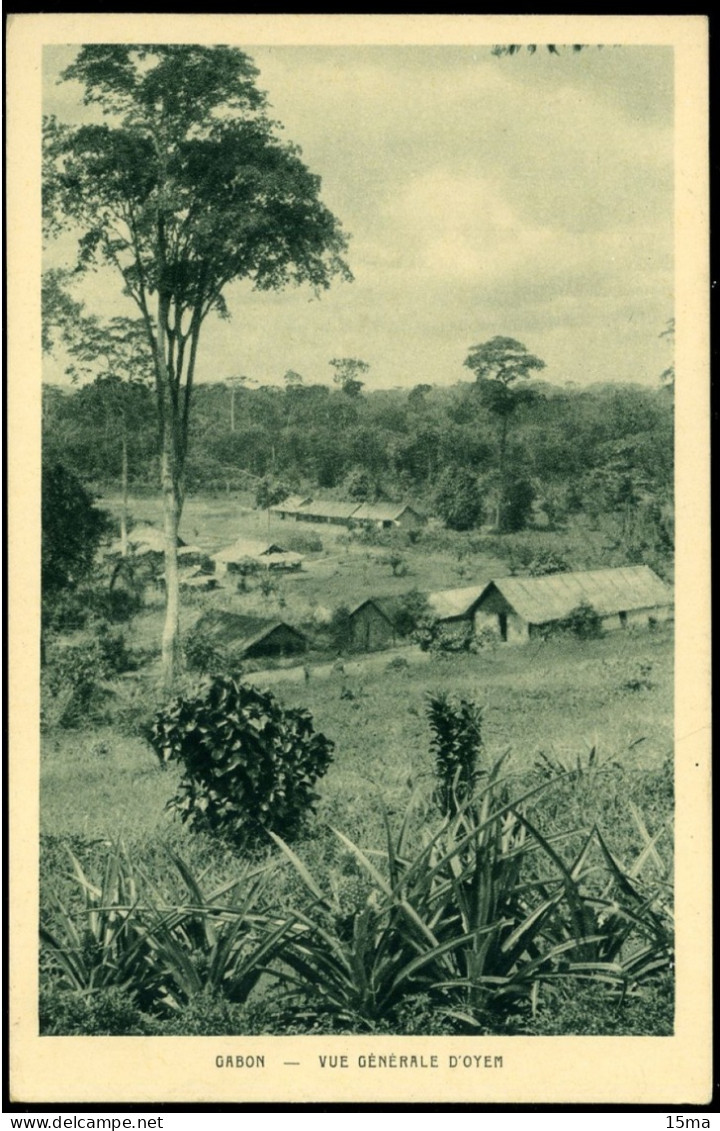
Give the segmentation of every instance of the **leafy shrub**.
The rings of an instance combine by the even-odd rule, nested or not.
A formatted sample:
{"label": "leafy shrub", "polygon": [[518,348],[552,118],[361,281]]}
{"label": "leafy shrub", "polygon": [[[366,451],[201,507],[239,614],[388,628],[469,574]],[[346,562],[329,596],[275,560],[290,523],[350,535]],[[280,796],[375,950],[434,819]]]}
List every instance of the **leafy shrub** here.
{"label": "leafy shrub", "polygon": [[621,685],[621,690],[637,692],[645,690],[651,690],[655,685],[651,678],[653,665],[649,663],[639,665],[639,672]]}
{"label": "leafy shrub", "polygon": [[482,708],[470,700],[450,696],[444,692],[427,696],[427,717],[432,732],[431,749],[435,759],[434,771],[437,783],[436,795],[442,814],[447,815],[456,813],[460,802],[471,795],[480,772],[477,763],[482,746]]}
{"label": "leafy shrub", "polygon": [[291,532],[287,534],[283,531],[282,540],[282,544],[287,550],[300,553],[321,553],[324,547],[321,539],[317,534],[301,532]]}
{"label": "leafy shrub", "polygon": [[266,509],[282,502],[290,493],[287,487],[280,483],[276,482],[270,477],[266,476],[258,483],[255,494],[255,504],[258,509]]}
{"label": "leafy shrub", "polygon": [[205,690],[193,697],[178,697],[156,715],[149,739],[162,763],[174,759],[181,762],[184,770],[177,794],[168,805],[193,827],[206,828],[236,843],[259,839],[266,830],[280,830],[288,838],[296,834],[318,797],[313,790],[314,781],[325,773],[332,759],[333,743],[322,734],[314,731],[311,714],[303,709],[282,709],[271,692],[262,692],[227,677],[216,677]]}
{"label": "leafy shrub", "polygon": [[94,638],[77,644],[54,646],[48,653],[44,670],[43,686],[45,691],[54,701],[55,724],[65,727],[74,727],[98,714],[110,691],[102,684],[120,673],[137,670],[140,659],[127,645],[124,635],[110,630],[107,624],[101,623]]}
{"label": "leafy shrub", "polygon": [[92,610],[87,599],[87,593],[82,590],[65,590],[54,594],[52,600],[44,603],[42,612],[43,628],[57,632],[64,632],[77,630],[85,627],[92,616]]}
{"label": "leafy shrub", "polygon": [[183,642],[183,652],[186,665],[189,670],[203,674],[221,670],[225,665],[226,658],[223,649],[218,647],[214,641],[204,632],[197,630],[192,630],[185,638]]}
{"label": "leafy shrub", "polygon": [[437,513],[451,530],[466,531],[482,524],[484,512],[484,499],[477,475],[468,468],[461,466],[447,465],[439,477],[434,500]]}
{"label": "leafy shrub", "polygon": [[385,671],[389,672],[409,670],[408,660],[401,656],[396,656],[389,660],[385,667]]}
{"label": "leafy shrub", "polygon": [[408,572],[408,566],[402,555],[396,552],[392,552],[385,560],[390,567],[393,575],[399,577],[406,576]]}
{"label": "leafy shrub", "polygon": [[96,1036],[147,1035],[150,1031],[147,1020],[140,1011],[133,997],[125,988],[111,987],[100,989],[87,994],[62,988],[52,981],[40,989],[39,1002],[39,1033],[45,1036]]}
{"label": "leafy shrub", "polygon": [[546,639],[565,634],[571,635],[583,640],[597,639],[603,636],[602,619],[592,605],[584,601],[577,606],[565,617],[541,628],[540,635]]}
{"label": "leafy shrub", "polygon": [[110,589],[96,588],[92,591],[90,600],[92,611],[97,615],[113,623],[127,623],[142,607],[142,598],[139,592],[132,592],[126,589],[116,588]]}
{"label": "leafy shrub", "polygon": [[92,497],[75,474],[56,461],[44,463],[42,473],[42,590],[44,599],[50,598],[62,591],[75,588],[92,573],[96,551],[102,539],[109,532],[109,515],[95,506]]}
{"label": "leafy shrub", "polygon": [[360,502],[364,502],[371,498],[377,498],[377,493],[376,486],[368,473],[362,469],[354,468],[348,472],[345,481],[345,492],[350,499]]}
{"label": "leafy shrub", "polygon": [[[76,727],[89,718],[99,709],[105,696],[99,684],[103,676],[100,652],[97,641],[54,649],[50,660],[45,669],[44,690],[55,702],[56,714],[55,721],[57,725],[66,728]],[[44,707],[47,719],[47,702]]]}
{"label": "leafy shrub", "polygon": [[400,636],[409,637],[415,632],[420,624],[432,614],[426,596],[416,588],[399,597],[397,610],[395,616],[395,628]]}
{"label": "leafy shrub", "polygon": [[333,612],[331,620],[327,628],[331,646],[340,653],[346,651],[352,646],[352,634],[349,608],[345,605],[340,605]]}
{"label": "leafy shrub", "polygon": [[413,635],[422,650],[440,656],[475,651],[478,646],[478,641],[471,621],[458,627],[452,627],[442,623],[431,617],[421,618]]}
{"label": "leafy shrub", "polygon": [[527,566],[529,575],[534,577],[566,572],[570,571],[571,567],[565,558],[561,555],[550,550],[543,550],[536,555]]}

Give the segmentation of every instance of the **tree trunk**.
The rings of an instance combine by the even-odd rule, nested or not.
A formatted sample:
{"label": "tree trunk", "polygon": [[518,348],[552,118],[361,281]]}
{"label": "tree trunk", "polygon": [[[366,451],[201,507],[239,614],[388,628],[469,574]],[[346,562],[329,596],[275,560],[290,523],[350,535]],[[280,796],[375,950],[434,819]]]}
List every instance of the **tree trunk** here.
{"label": "tree trunk", "polygon": [[121,555],[124,559],[128,554],[128,459],[127,434],[125,426],[123,426],[122,438],[121,475],[121,489],[122,499],[120,519],[120,529]]}
{"label": "tree trunk", "polygon": [[155,346],[156,381],[161,429],[161,476],[165,545],[165,590],[166,612],[162,638],[162,680],[164,691],[170,692],[180,669],[179,620],[178,531],[183,502],[182,487],[183,450],[182,435],[182,411],[168,362],[166,329],[168,322],[168,306],[166,296],[158,295],[157,336]]}
{"label": "tree trunk", "polygon": [[497,518],[496,525],[499,533],[504,529],[505,516],[506,486],[506,449],[507,443],[508,421],[507,415],[502,415],[499,455],[500,489],[499,493],[497,511]]}

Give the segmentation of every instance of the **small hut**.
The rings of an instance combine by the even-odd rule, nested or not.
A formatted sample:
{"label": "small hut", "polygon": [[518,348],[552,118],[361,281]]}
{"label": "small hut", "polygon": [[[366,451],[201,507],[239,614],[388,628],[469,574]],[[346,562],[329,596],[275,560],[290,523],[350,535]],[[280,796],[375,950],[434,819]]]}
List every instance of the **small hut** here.
{"label": "small hut", "polygon": [[401,598],[391,596],[368,598],[350,611],[349,617],[351,642],[354,647],[366,651],[370,651],[396,645],[399,634],[398,627],[398,619],[402,604]]}
{"label": "small hut", "polygon": [[239,539],[234,543],[212,555],[216,573],[220,575],[227,573],[242,573],[249,562],[262,569],[291,570],[299,569],[304,559],[301,555],[287,550],[275,543],[248,539]]}

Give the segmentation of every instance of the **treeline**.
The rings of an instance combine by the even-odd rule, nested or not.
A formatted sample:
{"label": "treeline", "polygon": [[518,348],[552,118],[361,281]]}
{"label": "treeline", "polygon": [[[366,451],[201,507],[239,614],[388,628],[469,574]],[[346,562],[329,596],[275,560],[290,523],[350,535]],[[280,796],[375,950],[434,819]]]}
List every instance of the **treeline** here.
{"label": "treeline", "polygon": [[[533,393],[515,407],[508,436],[500,438],[496,414],[481,395],[478,382],[440,388],[427,385],[349,395],[342,389],[302,383],[252,389],[216,383],[199,386],[195,392],[187,470],[188,491],[229,491],[272,483],[273,489],[318,491],[363,500],[410,499],[458,530],[493,522],[493,507],[502,488],[507,493],[507,529],[522,529],[544,511],[544,520],[552,525],[581,510],[589,515],[633,513],[649,506],[668,514],[671,504],[673,473],[673,405],[670,391],[631,385],[598,385],[582,389],[554,386],[537,380],[527,384]],[[136,383],[120,403],[114,391],[97,382],[72,391],[46,386],[43,405],[45,458],[61,461],[85,480],[107,489],[120,482],[123,440],[130,485],[153,488],[158,484],[157,427],[152,389]],[[505,485],[499,484],[500,446],[502,440]]]}

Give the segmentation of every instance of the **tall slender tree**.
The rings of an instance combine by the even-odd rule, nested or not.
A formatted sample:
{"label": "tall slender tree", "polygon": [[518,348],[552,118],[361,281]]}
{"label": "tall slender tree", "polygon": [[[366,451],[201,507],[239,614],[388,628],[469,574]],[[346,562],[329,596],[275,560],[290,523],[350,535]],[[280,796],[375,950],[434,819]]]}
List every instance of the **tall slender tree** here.
{"label": "tall slender tree", "polygon": [[342,257],[347,245],[339,222],[320,201],[320,181],[302,162],[298,148],[281,140],[265,111],[265,95],[256,87],[257,70],[244,52],[235,48],[186,45],[85,45],[61,77],[83,85],[85,103],[99,109],[103,123],[71,127],[48,118],[44,135],[44,217],[51,233],[65,226],[77,231],[80,268],[106,263],[119,273],[123,292],[138,306],[152,354],[159,425],[165,536],[166,613],[162,644],[164,680],[170,686],[179,665],[179,598],[176,539],[183,506],[191,403],[201,330],[209,313],[228,316],[224,293],[233,280],[247,280],[258,290],[277,290],[290,283],[309,283],[317,292],[328,287],[334,276],[352,277]]}
{"label": "tall slender tree", "polygon": [[510,488],[507,464],[507,443],[510,420],[518,407],[532,396],[530,390],[516,386],[516,382],[526,380],[532,373],[545,369],[545,362],[528,351],[527,347],[514,339],[497,336],[488,341],[472,347],[464,363],[475,375],[478,389],[484,405],[499,423],[499,498],[497,514],[497,525],[500,530],[504,527],[507,498]]}

